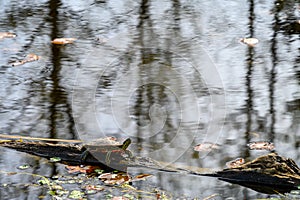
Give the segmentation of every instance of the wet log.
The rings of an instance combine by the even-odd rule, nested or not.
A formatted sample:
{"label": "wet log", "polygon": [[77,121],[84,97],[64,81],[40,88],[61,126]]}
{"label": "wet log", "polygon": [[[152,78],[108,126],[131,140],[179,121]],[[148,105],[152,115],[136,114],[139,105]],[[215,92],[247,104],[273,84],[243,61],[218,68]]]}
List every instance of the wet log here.
{"label": "wet log", "polygon": [[300,185],[300,169],[292,159],[283,157],[275,153],[269,153],[271,154],[264,155],[242,165],[232,168],[222,170],[216,172],[212,174],[205,174],[208,176],[216,177],[221,180],[224,181],[250,188],[256,191],[268,194],[288,193],[292,190],[297,190]]}
{"label": "wet log", "polygon": [[69,165],[89,165],[100,166],[102,169],[111,171],[117,169],[120,171],[127,171],[127,165],[121,162],[124,158],[118,155],[112,155],[112,160],[111,164],[107,165],[105,161],[107,154],[106,152],[97,152],[96,156],[93,154],[88,154],[83,161],[82,159],[82,155],[85,151],[84,145],[81,143],[78,144],[62,143],[37,142],[32,142],[13,140],[0,140],[0,146],[12,149],[34,155],[49,159],[56,157],[58,157],[60,161],[57,161]]}
{"label": "wet log", "polygon": [[127,167],[141,167],[170,172],[177,172],[194,175],[215,177],[220,180],[250,188],[256,191],[269,194],[282,193],[290,192],[292,190],[296,190],[300,185],[300,169],[292,159],[282,157],[273,152],[236,167],[215,171],[210,170],[210,172],[196,167],[182,167],[174,165],[170,165],[166,167],[166,164],[149,158],[135,156],[127,157],[115,157],[111,159],[111,163],[109,167],[105,161],[107,154],[100,151],[97,156],[89,154],[83,162],[82,159],[82,154],[85,150],[85,149],[82,143],[74,144],[66,143],[60,143],[56,144],[45,142],[28,142],[13,140],[0,140],[0,146],[5,147],[19,151],[46,158],[59,157],[63,163],[70,165],[81,165],[79,164],[99,166],[105,170],[110,170],[117,169],[120,171],[127,171]]}

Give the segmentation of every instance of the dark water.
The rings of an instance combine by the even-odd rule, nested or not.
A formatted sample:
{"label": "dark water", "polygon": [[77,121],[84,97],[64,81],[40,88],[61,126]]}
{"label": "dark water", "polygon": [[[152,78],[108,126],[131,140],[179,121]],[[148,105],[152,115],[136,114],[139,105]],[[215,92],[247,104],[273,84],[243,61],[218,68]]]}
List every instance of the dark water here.
{"label": "dark water", "polygon": [[[136,154],[148,156],[164,162],[211,168],[224,168],[226,162],[237,157],[251,159],[268,152],[265,151],[250,151],[246,145],[252,141],[270,141],[274,143],[278,154],[294,159],[300,165],[299,147],[300,143],[300,39],[300,1],[292,1],[188,1],[168,0],[160,1],[88,1],[0,1],[0,32],[16,32],[17,38],[0,39],[0,132],[4,134],[53,138],[89,140],[104,136],[131,137],[133,141],[132,149]],[[239,186],[221,182],[212,178],[160,173],[153,172],[156,176],[151,180],[151,184],[180,196],[196,197],[200,199],[219,193],[218,199],[225,199],[231,197],[238,199],[252,199],[267,196]],[[63,170],[61,166],[50,164],[45,160],[1,148],[0,168],[7,171],[17,171],[16,166],[26,163],[33,165],[31,173],[53,176]],[[33,188],[20,188],[14,186],[0,189],[2,198],[34,199],[47,193]],[[220,149],[209,153],[205,152],[195,153],[192,147],[201,142],[211,142],[220,144]],[[1,184],[6,183],[16,184],[32,182],[32,177],[1,175]],[[10,63],[22,59],[30,52],[41,56],[41,60],[13,68]],[[59,46],[51,44],[51,40],[60,37],[70,37],[77,38],[74,44]],[[239,42],[242,37],[256,37],[260,42],[253,48]],[[142,188],[147,186],[148,182],[136,186]]]}

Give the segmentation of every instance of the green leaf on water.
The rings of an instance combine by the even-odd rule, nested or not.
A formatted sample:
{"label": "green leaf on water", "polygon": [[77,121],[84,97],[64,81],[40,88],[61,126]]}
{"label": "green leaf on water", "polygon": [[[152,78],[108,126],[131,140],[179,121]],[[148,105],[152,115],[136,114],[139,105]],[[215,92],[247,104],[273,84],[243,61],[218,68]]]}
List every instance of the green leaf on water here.
{"label": "green leaf on water", "polygon": [[54,196],[56,194],[55,191],[51,190],[47,192],[49,195]]}
{"label": "green leaf on water", "polygon": [[46,179],[41,179],[37,181],[39,183],[37,184],[44,185],[48,185],[49,183],[50,182]]}
{"label": "green leaf on water", "polygon": [[65,190],[56,190],[56,195],[61,196],[68,194],[69,192]]}
{"label": "green leaf on water", "polygon": [[125,197],[129,199],[134,199],[134,196],[129,194],[126,194],[122,196]]}
{"label": "green leaf on water", "polygon": [[95,169],[94,171],[98,174],[102,174],[104,171],[105,170],[99,169]]}
{"label": "green leaf on water", "polygon": [[95,190],[86,190],[86,194],[88,195],[97,193],[97,191]]}
{"label": "green leaf on water", "polygon": [[18,169],[23,170],[30,168],[30,165],[26,164],[22,165],[21,165],[17,167]]}
{"label": "green leaf on water", "polygon": [[70,193],[69,198],[74,199],[79,199],[83,197],[84,193],[80,191],[76,190],[74,190]]}
{"label": "green leaf on water", "polygon": [[50,157],[50,162],[57,162],[61,161],[61,158],[59,157],[52,157],[51,159]]}

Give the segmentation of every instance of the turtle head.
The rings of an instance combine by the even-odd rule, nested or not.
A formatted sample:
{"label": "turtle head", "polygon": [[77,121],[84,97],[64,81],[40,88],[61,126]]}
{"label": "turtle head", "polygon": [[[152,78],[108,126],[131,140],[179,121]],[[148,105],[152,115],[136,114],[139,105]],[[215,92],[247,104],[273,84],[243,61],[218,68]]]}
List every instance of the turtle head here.
{"label": "turtle head", "polygon": [[123,143],[121,147],[123,150],[126,150],[131,143],[131,139],[129,138],[127,138]]}

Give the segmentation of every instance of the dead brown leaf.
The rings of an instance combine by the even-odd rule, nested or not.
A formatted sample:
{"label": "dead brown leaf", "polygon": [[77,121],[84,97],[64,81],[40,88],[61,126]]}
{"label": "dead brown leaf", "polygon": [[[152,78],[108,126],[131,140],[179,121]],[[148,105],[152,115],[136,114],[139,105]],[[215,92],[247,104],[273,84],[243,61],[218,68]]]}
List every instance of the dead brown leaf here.
{"label": "dead brown leaf", "polygon": [[132,177],[132,181],[134,181],[147,180],[145,179],[151,177],[154,175],[148,174],[140,174],[138,175],[133,178]]}
{"label": "dead brown leaf", "polygon": [[275,147],[273,143],[271,142],[261,141],[257,141],[255,142],[251,142],[246,146],[248,146],[250,150],[270,150],[268,151],[275,149]]}
{"label": "dead brown leaf", "polygon": [[7,32],[0,32],[0,39],[7,38],[13,38],[17,36],[13,33]]}
{"label": "dead brown leaf", "polygon": [[242,38],[241,37],[240,42],[247,44],[249,46],[254,47],[257,43],[258,45],[259,40],[255,38]]}
{"label": "dead brown leaf", "polygon": [[87,185],[86,187],[85,185],[85,190],[91,190],[100,191],[104,190],[104,187],[99,186],[95,185]]}
{"label": "dead brown leaf", "polygon": [[197,151],[206,151],[215,150],[220,148],[220,145],[219,145],[215,143],[208,142],[204,142],[204,143],[199,144],[194,147],[194,150]]}
{"label": "dead brown leaf", "polygon": [[78,166],[66,166],[67,170],[68,168],[68,173],[82,173],[89,174],[95,172],[96,169],[100,169],[99,167],[95,166],[82,166],[84,167]]}
{"label": "dead brown leaf", "polygon": [[38,56],[34,54],[30,53],[32,54],[28,54],[25,58],[24,60],[14,62],[13,64],[12,62],[12,66],[17,66],[22,65],[28,62],[31,62],[36,61],[40,59],[40,56]]}
{"label": "dead brown leaf", "polygon": [[118,185],[131,181],[131,177],[128,175],[124,173],[120,173],[116,174],[112,173],[104,173],[97,177],[100,178],[104,183],[113,185],[117,184]]}
{"label": "dead brown leaf", "polygon": [[56,38],[50,42],[53,44],[59,44],[60,45],[65,44],[69,44],[73,43],[76,39],[77,38]]}
{"label": "dead brown leaf", "polygon": [[237,167],[245,163],[245,160],[242,158],[237,158],[233,160],[226,163],[226,165],[228,168],[232,168]]}

